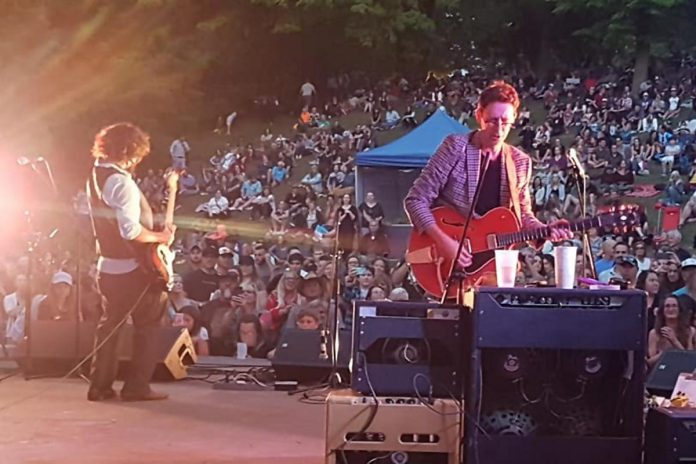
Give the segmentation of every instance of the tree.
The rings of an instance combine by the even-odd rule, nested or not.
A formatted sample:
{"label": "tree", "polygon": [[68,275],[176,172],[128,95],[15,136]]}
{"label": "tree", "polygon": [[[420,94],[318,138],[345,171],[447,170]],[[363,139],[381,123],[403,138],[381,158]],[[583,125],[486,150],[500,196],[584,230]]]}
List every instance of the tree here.
{"label": "tree", "polygon": [[631,58],[634,68],[632,91],[637,94],[641,82],[647,79],[651,57],[665,56],[674,37],[673,33],[677,23],[688,22],[690,18],[683,14],[687,3],[685,0],[556,0],[555,13],[574,12],[585,14],[587,19],[587,25],[573,32],[578,36],[585,35],[596,39],[601,46],[618,54]]}
{"label": "tree", "polygon": [[[263,5],[275,14],[274,33],[301,37],[305,52],[309,51],[319,64],[323,62],[334,68],[352,66],[356,68],[373,67],[383,72],[394,71],[408,72],[414,68],[427,68],[428,62],[432,59],[433,43],[437,38],[439,14],[456,4],[457,0],[251,0],[255,3]],[[328,50],[322,43],[327,40],[331,45]],[[345,53],[337,55],[331,51],[340,50]],[[341,58],[339,62],[332,60],[337,56]]]}

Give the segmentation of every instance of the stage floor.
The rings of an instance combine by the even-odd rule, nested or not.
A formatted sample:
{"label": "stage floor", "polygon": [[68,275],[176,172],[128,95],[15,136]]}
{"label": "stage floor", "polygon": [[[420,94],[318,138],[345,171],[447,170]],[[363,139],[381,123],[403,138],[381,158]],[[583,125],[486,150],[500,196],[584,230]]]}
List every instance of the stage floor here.
{"label": "stage floor", "polygon": [[211,384],[191,380],[153,385],[155,389],[169,393],[171,398],[164,401],[133,403],[114,401],[93,403],[86,400],[87,384],[81,380],[38,379],[26,381],[19,375],[0,382],[0,463],[97,463],[101,464],[140,463],[322,464],[323,460],[324,406],[300,403],[297,397],[274,391],[234,391],[214,390]]}

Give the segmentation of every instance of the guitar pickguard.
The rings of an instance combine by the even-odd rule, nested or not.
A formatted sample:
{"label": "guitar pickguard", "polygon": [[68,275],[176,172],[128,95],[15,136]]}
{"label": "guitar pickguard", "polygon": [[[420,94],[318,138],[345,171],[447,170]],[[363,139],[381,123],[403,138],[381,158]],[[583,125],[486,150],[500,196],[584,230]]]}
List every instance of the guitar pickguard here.
{"label": "guitar pickguard", "polygon": [[465,269],[467,275],[473,275],[481,270],[488,264],[495,260],[495,250],[489,250],[488,251],[484,251],[473,254],[472,259],[472,264]]}

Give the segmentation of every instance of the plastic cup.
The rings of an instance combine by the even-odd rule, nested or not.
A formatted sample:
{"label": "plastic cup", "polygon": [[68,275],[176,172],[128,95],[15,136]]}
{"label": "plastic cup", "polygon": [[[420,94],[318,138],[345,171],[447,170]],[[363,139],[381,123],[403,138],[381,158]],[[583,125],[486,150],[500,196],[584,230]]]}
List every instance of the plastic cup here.
{"label": "plastic cup", "polygon": [[237,359],[246,359],[248,355],[248,348],[246,343],[238,342],[237,345],[237,351],[236,355]]}
{"label": "plastic cup", "polygon": [[577,247],[573,246],[559,246],[554,248],[555,270],[555,277],[556,285],[558,288],[571,289],[575,287],[575,282]]}
{"label": "plastic cup", "polygon": [[518,265],[519,250],[495,250],[496,275],[498,287],[505,288],[509,288],[514,287],[517,273]]}

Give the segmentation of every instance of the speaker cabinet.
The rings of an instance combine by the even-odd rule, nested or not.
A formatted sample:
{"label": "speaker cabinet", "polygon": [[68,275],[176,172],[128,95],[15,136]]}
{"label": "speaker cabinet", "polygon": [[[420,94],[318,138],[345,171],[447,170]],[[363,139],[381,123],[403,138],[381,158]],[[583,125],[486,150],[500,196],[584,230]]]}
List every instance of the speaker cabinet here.
{"label": "speaker cabinet", "polygon": [[669,398],[671,395],[680,373],[688,372],[692,372],[696,370],[696,351],[682,351],[674,350],[664,352],[650,373],[646,382],[646,388],[652,394]]}
{"label": "speaker cabinet", "polygon": [[471,463],[522,464],[554,463],[575,464],[640,463],[642,450],[645,335],[645,298],[643,292],[515,288],[511,289],[483,288],[476,293],[470,324],[466,324],[466,397],[467,415],[471,420],[466,423],[466,461]]}
{"label": "speaker cabinet", "polygon": [[[276,375],[276,380],[287,381],[293,381],[306,384],[324,381],[330,375],[332,368],[332,356],[333,344],[328,331],[310,330],[305,330],[294,328],[285,328],[282,333],[281,338],[277,345],[275,355],[271,361]],[[344,378],[348,378],[348,366],[350,354],[350,330],[339,330],[338,363],[338,371]]]}
{"label": "speaker cabinet", "polygon": [[461,434],[459,405],[453,399],[434,399],[428,408],[413,397],[380,397],[362,396],[349,390],[331,392],[326,401],[326,417],[325,464],[362,464],[380,462],[419,464],[459,464],[459,449]]}
{"label": "speaker cabinet", "polygon": [[461,340],[460,307],[451,306],[443,307],[436,303],[419,303],[376,301],[355,301],[354,305],[352,362],[351,369],[351,387],[362,394],[414,396],[418,394],[428,397],[461,398]]}
{"label": "speaker cabinet", "polygon": [[[158,329],[157,338],[158,343],[157,350],[157,357],[158,363],[153,376],[154,380],[179,380],[187,377],[187,366],[197,362],[197,357],[192,339],[187,329],[176,327],[163,327]],[[126,370],[132,357],[132,347],[133,325],[127,325],[124,330],[119,341],[119,357]]]}
{"label": "speaker cabinet", "polygon": [[[31,366],[20,357],[17,361],[26,369],[30,370],[29,375],[52,375],[61,376],[66,374],[79,362],[91,353],[94,347],[94,336],[96,327],[94,323],[63,321],[33,321],[30,340]],[[162,327],[157,330],[156,336],[158,340],[156,378],[163,380],[181,379],[186,377],[187,366],[196,362],[197,358],[193,342],[186,328]],[[121,330],[118,349],[120,364],[119,371],[123,371],[131,360],[132,348],[133,326],[127,323]],[[86,362],[82,371],[88,374],[90,363]]]}
{"label": "speaker cabinet", "polygon": [[649,410],[646,423],[645,452],[645,464],[670,464],[696,462],[696,410],[692,409],[687,410],[659,408]]}

